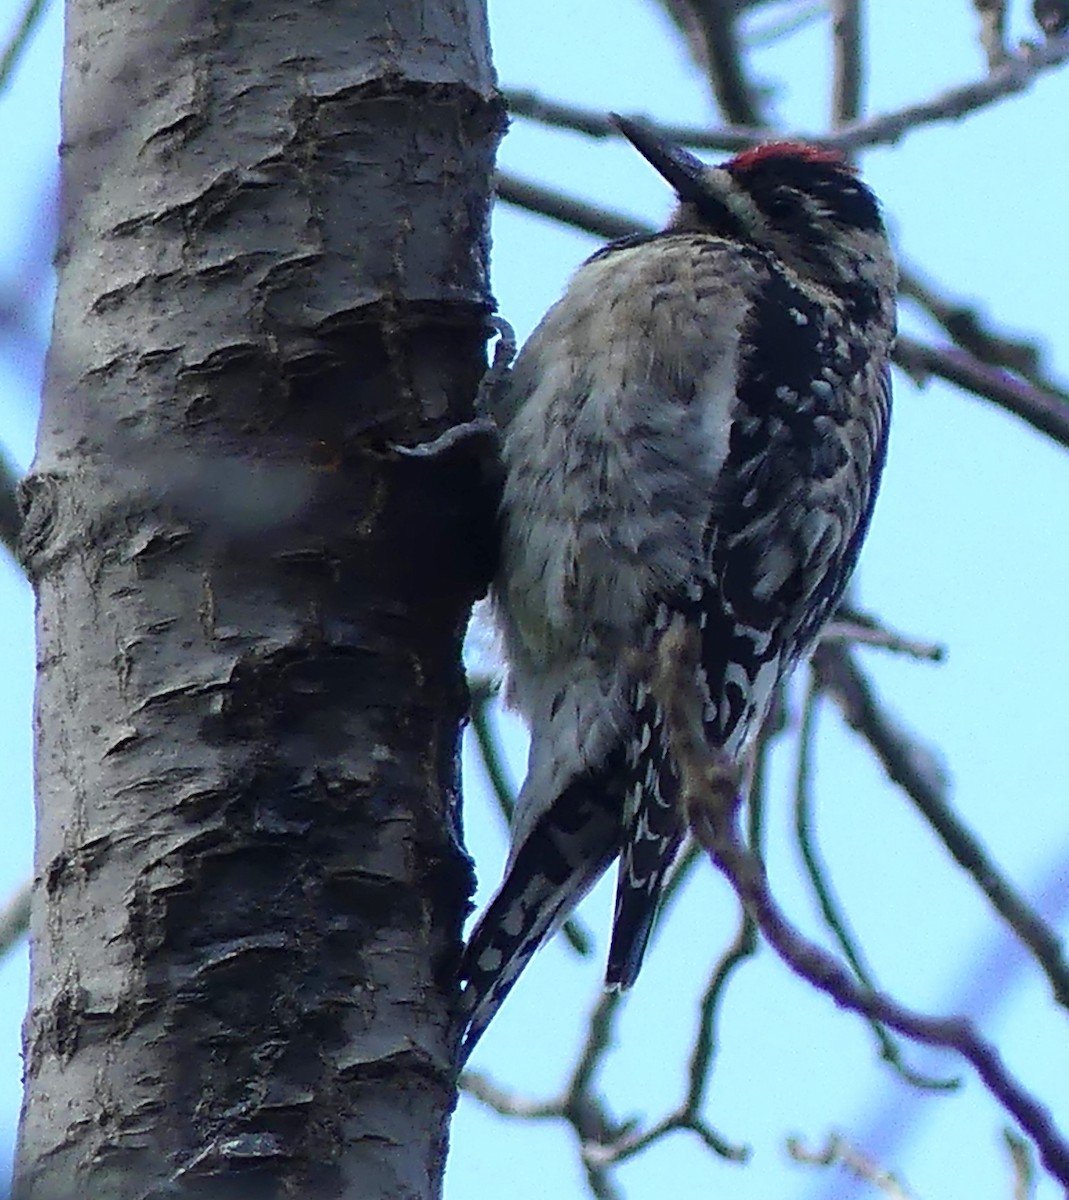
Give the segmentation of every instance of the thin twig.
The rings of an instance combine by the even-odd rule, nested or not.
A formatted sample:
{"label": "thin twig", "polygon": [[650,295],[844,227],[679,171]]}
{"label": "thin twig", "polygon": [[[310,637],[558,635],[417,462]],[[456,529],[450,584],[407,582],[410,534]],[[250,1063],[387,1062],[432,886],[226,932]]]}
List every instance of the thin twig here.
{"label": "thin twig", "polygon": [[468,1069],[463,1072],[460,1081],[460,1088],[485,1106],[502,1116],[531,1120],[559,1119],[562,1115],[559,1102],[542,1102],[534,1101],[502,1088],[483,1073]]}
{"label": "thin twig", "polygon": [[[756,927],[744,908],[739,915],[739,924],[735,936],[714,966],[700,1004],[698,1026],[692,1047],[687,1075],[688,1085],[686,1096],[678,1110],[658,1124],[659,1136],[676,1128],[694,1128],[695,1121],[699,1119],[718,1045],[717,1036],[720,1009],[730,981],[736,971],[757,950]],[[768,758],[771,741],[780,730],[768,721],[758,742],[748,792],[748,844],[755,855],[763,860],[764,822]],[[745,1161],[749,1154],[749,1147],[731,1146],[718,1137],[719,1152],[738,1161]],[[695,862],[701,854],[701,848],[693,838],[687,838],[687,853]],[[670,885],[678,883],[678,874],[669,881]],[[669,898],[667,885],[662,906]],[[635,1153],[632,1146],[627,1153]]]}
{"label": "thin twig", "polygon": [[915,1013],[883,995],[868,993],[856,986],[845,970],[820,948],[802,938],[789,924],[771,897],[763,874],[741,847],[737,837],[703,824],[700,815],[696,823],[712,857],[732,882],[756,918],[766,940],[794,972],[830,996],[838,1006],[879,1021],[918,1042],[957,1051],[972,1065],[991,1094],[1035,1142],[1047,1171],[1064,1186],[1069,1187],[1069,1143],[1055,1125],[1048,1109],[1028,1093],[1007,1069],[994,1045],[981,1038],[969,1022],[958,1017],[937,1018]]}
{"label": "thin twig", "polygon": [[863,50],[861,0],[831,0],[833,55],[832,126],[838,128],[857,120],[862,110],[862,92],[864,73],[862,60]]}
{"label": "thin twig", "polygon": [[709,1150],[728,1161],[745,1162],[750,1154],[749,1148],[736,1146],[726,1141],[697,1115],[684,1115],[677,1111],[669,1114],[646,1129],[622,1137],[613,1143],[591,1143],[584,1147],[584,1159],[603,1169],[607,1166],[621,1163],[641,1153],[655,1143],[672,1133],[684,1131],[695,1134]]}
{"label": "thin twig", "polygon": [[[877,985],[863,958],[829,883],[829,873],[819,854],[812,825],[812,761],[820,690],[815,675],[811,674],[803,709],[795,781],[795,825],[796,839],[810,884],[825,922],[856,979],[867,990],[876,992]],[[953,1090],[961,1086],[958,1079],[937,1079],[915,1072],[905,1064],[900,1047],[879,1022],[869,1021],[870,1026],[880,1048],[880,1056],[905,1081],[923,1090]]]}
{"label": "thin twig", "polygon": [[1007,60],[1008,54],[1005,38],[1006,10],[1005,0],[972,0],[979,19],[979,39],[990,70],[994,70]]}
{"label": "thin twig", "polygon": [[575,1133],[589,1186],[596,1200],[617,1200],[619,1195],[608,1175],[605,1164],[598,1163],[588,1149],[594,1144],[613,1144],[628,1133],[631,1126],[614,1120],[609,1114],[602,1099],[590,1090],[599,1061],[611,1044],[612,1024],[621,998],[619,993],[602,993],[588,1021],[587,1036],[571,1078],[562,1096],[551,1101],[536,1101],[516,1094],[493,1082],[484,1074],[468,1070],[461,1074],[459,1088],[502,1116],[532,1120],[555,1119],[567,1123]]}
{"label": "thin twig", "polygon": [[[756,954],[758,947],[756,927],[750,914],[740,906],[740,922],[732,943],[727,947],[714,967],[701,1001],[699,1025],[692,1050],[688,1072],[689,1085],[684,1107],[686,1111],[699,1112],[703,1103],[717,1049],[717,1033],[720,1007],[730,979],[741,965]],[[752,853],[760,860],[764,859],[764,818],[766,801],[769,753],[775,733],[767,723],[758,741],[749,787],[747,843]],[[688,839],[700,855],[701,849],[695,839]]]}
{"label": "thin twig", "polygon": [[614,1023],[623,998],[621,993],[603,991],[596,1001],[587,1023],[587,1035],[561,1102],[562,1113],[575,1131],[579,1144],[579,1152],[591,1191],[597,1199],[616,1194],[606,1169],[609,1164],[599,1162],[590,1151],[592,1146],[614,1142],[630,1128],[629,1124],[616,1121],[609,1114],[603,1099],[591,1090],[599,1063],[611,1047]]}
{"label": "thin twig", "polygon": [[961,119],[1012,95],[1026,90],[1043,71],[1060,66],[1069,58],[1069,37],[1064,36],[1010,58],[982,80],[952,88],[926,101],[846,126],[827,137],[812,139],[848,152],[876,145],[896,144],[905,135],[925,125]]}
{"label": "thin twig", "polygon": [[763,124],[759,113],[758,90],[747,77],[743,48],[739,35],[739,23],[745,4],[735,0],[660,0],[661,5],[682,34],[693,60],[699,69],[707,74],[713,92],[725,120],[751,126]]}
{"label": "thin twig", "polygon": [[844,642],[870,646],[923,661],[938,663],[945,661],[947,652],[943,644],[913,638],[890,629],[870,615],[847,609],[845,605],[841,605],[835,616],[821,633],[819,640],[829,642]]}
{"label": "thin twig", "polygon": [[1069,1010],[1069,971],[1058,936],[1011,886],[987,854],[981,842],[959,819],[946,800],[944,780],[932,769],[930,755],[893,723],[880,704],[871,684],[845,645],[825,644],[818,647],[811,662],[823,689],[835,699],[846,722],[866,740],[891,778],[905,792],[962,868],[970,875],[1023,944],[1027,946],[1048,979],[1057,1003]]}
{"label": "thin twig", "polygon": [[[535,120],[540,123],[597,138],[620,138],[619,129],[609,121],[607,114],[546,98],[533,91],[521,89],[508,89],[504,95],[511,115]],[[748,126],[724,126],[702,131],[693,127],[651,122],[648,117],[642,116],[663,138],[700,149],[712,149],[734,152],[749,148],[766,137],[768,132]]]}
{"label": "thin twig", "polygon": [[700,645],[697,630],[679,621],[672,622],[661,636],[650,678],[651,691],[661,705],[673,759],[680,774],[681,798],[691,829],[756,921],[765,940],[795,973],[831,997],[838,1006],[875,1020],[918,1042],[955,1050],[972,1065],[991,1094],[1036,1144],[1043,1164],[1053,1177],[1069,1188],[1069,1143],[1054,1123],[1050,1111],[1025,1090],[1005,1066],[995,1046],[983,1039],[968,1021],[959,1017],[937,1018],[913,1012],[883,994],[862,989],[833,957],[805,938],[790,924],[771,893],[763,864],[747,849],[736,827],[740,802],[736,769],[717,756],[707,744],[702,719],[702,701],[696,681],[699,677]]}
{"label": "thin twig", "polygon": [[611,1045],[614,1022],[623,999],[623,993],[604,991],[598,997],[587,1023],[587,1035],[566,1089],[564,1106],[574,1105],[589,1092],[592,1080],[601,1058]]}
{"label": "thin twig", "polygon": [[827,0],[808,0],[808,3],[796,3],[782,13],[774,11],[772,16],[760,23],[753,19],[749,20],[742,32],[742,41],[747,49],[754,49],[770,45],[783,39],[824,18],[826,14]]}
{"label": "thin twig", "polygon": [[746,74],[742,47],[738,35],[739,6],[732,0],[689,0],[699,22],[704,39],[705,59],[712,89],[723,117],[730,124],[759,127],[765,124],[759,107],[756,89]]}
{"label": "thin twig", "polygon": [[[718,1048],[718,1023],[721,1006],[731,977],[742,964],[756,953],[757,945],[756,927],[749,913],[740,907],[740,917],[735,936],[714,967],[700,1004],[700,1017],[688,1069],[688,1089],[682,1111],[689,1114],[699,1114],[709,1084],[712,1064]],[[735,1156],[740,1162],[750,1153],[744,1148],[740,1148]]]}
{"label": "thin twig", "polygon": [[1059,384],[1043,371],[1040,347],[1033,342],[1008,336],[990,329],[978,308],[942,295],[913,268],[900,264],[899,293],[917,304],[946,331],[954,343],[984,364],[1005,368],[1024,379],[1040,391],[1045,392],[1069,405],[1069,389]]}
{"label": "thin twig", "polygon": [[26,879],[9,898],[0,909],[0,959],[12,950],[26,933],[29,927],[32,881]]}
{"label": "thin twig", "polygon": [[1013,1178],[1013,1200],[1030,1200],[1034,1191],[1034,1166],[1032,1153],[1029,1144],[1011,1129],[1006,1128],[1001,1131],[1010,1156]]}
{"label": "thin twig", "polygon": [[590,1164],[586,1164],[587,1181],[594,1200],[624,1200],[623,1195],[613,1184],[607,1171],[598,1168]]}
{"label": "thin twig", "polygon": [[911,1196],[895,1176],[867,1157],[838,1134],[831,1134],[823,1150],[809,1151],[798,1138],[789,1138],[787,1144],[788,1152],[794,1161],[809,1165],[824,1166],[841,1165],[857,1178],[871,1184],[893,1200],[911,1200]]}
{"label": "thin twig", "polygon": [[500,813],[507,824],[511,824],[514,811],[515,793],[506,775],[496,737],[492,728],[490,712],[491,694],[477,693],[472,690],[471,723],[482,762]]}
{"label": "thin twig", "polygon": [[573,199],[554,190],[499,170],[495,178],[496,193],[499,199],[602,238],[615,239],[643,232],[652,232],[652,227],[643,221]]}
{"label": "thin twig", "polygon": [[48,0],[28,0],[7,44],[0,54],[0,91],[4,88],[11,79],[18,61],[29,42],[38,23],[47,8]]}
{"label": "thin twig", "polygon": [[[561,1098],[549,1101],[537,1101],[511,1093],[477,1072],[466,1071],[461,1077],[460,1088],[501,1115],[518,1118],[563,1120],[575,1131],[591,1191],[598,1198],[613,1194],[607,1170],[674,1132],[690,1132],[721,1157],[742,1162],[749,1156],[748,1148],[728,1142],[703,1120],[700,1111],[715,1049],[717,1014],[731,974],[755,950],[754,925],[743,912],[737,936],[716,965],[702,1000],[699,1025],[691,1055],[686,1098],[677,1109],[643,1129],[611,1117],[602,1098],[593,1091],[594,1079],[613,1043],[614,1025],[625,996],[618,992],[601,992],[587,1020],[585,1038]],[[752,845],[759,848],[763,834],[763,753],[755,766],[748,836]],[[678,895],[681,874],[674,875],[676,886],[662,897],[662,914]],[[696,842],[687,847],[691,856],[699,853]]]}
{"label": "thin twig", "polygon": [[[695,1133],[720,1156],[733,1161],[745,1162],[751,1152],[748,1147],[729,1143],[702,1121],[701,1112],[716,1052],[719,1014],[730,980],[738,968],[757,951],[756,926],[743,908],[735,936],[714,966],[700,1004],[698,1026],[692,1047],[687,1074],[688,1084],[685,1098],[678,1108],[645,1130],[626,1130],[614,1144],[602,1144],[588,1149],[588,1156],[605,1165],[626,1160],[672,1132],[683,1130]],[[764,812],[768,754],[771,737],[778,731],[766,726],[756,752],[749,792],[748,844],[758,857],[763,857]],[[662,912],[673,899],[683,872],[674,873],[665,889],[661,904]],[[695,839],[688,839],[686,855],[691,862],[701,855],[701,849]]]}

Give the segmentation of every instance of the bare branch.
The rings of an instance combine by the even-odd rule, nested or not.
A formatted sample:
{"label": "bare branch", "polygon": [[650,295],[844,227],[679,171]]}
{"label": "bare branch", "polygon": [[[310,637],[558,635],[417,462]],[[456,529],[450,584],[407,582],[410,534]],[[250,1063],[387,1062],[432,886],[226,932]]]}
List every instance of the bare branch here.
{"label": "bare branch", "polygon": [[[818,851],[812,826],[812,763],[820,689],[815,675],[811,675],[803,712],[795,780],[795,827],[796,839],[808,878],[823,918],[853,974],[862,987],[874,993],[877,987],[831,888],[828,871]],[[869,1020],[869,1024],[880,1048],[880,1056],[905,1081],[918,1088],[929,1090],[953,1090],[961,1086],[958,1079],[936,1079],[916,1073],[905,1064],[900,1047],[878,1021]]]}
{"label": "bare branch", "polygon": [[1005,1128],[1002,1132],[1010,1157],[1013,1175],[1013,1200],[1030,1200],[1034,1191],[1034,1166],[1031,1149],[1028,1143],[1011,1129]]}
{"label": "bare branch", "polygon": [[698,1136],[708,1149],[729,1161],[746,1162],[750,1153],[748,1148],[735,1146],[725,1141],[697,1115],[685,1115],[680,1112],[673,1112],[645,1130],[621,1138],[614,1143],[591,1143],[584,1147],[584,1155],[587,1160],[601,1167],[617,1164],[637,1155],[656,1142],[675,1132],[688,1131]]}
{"label": "bare branch", "polygon": [[[619,129],[608,120],[607,115],[577,106],[547,99],[530,90],[506,90],[505,97],[511,115],[532,119],[544,124],[597,138],[619,138]],[[708,131],[699,131],[690,126],[677,126],[653,122],[640,114],[631,114],[655,128],[660,135],[672,141],[702,149],[713,149],[735,152],[748,149],[768,135],[766,131],[749,126],[724,126]]]}
{"label": "bare branch", "polygon": [[[711,1075],[711,1069],[718,1047],[718,1027],[720,1008],[731,978],[741,965],[757,951],[756,926],[750,914],[740,906],[739,923],[735,937],[714,966],[700,1004],[700,1018],[692,1049],[688,1071],[688,1091],[680,1111],[692,1114],[700,1114]],[[768,755],[773,734],[767,724],[760,737],[754,761],[749,793],[747,838],[750,849],[759,859],[764,857],[764,817],[766,796]],[[700,855],[700,848],[693,838],[688,842]]]}
{"label": "bare branch", "polygon": [[979,37],[990,70],[995,70],[1007,59],[1008,55],[1005,39],[1006,7],[1005,0],[972,0],[979,19]]}
{"label": "bare branch", "polygon": [[1009,59],[982,80],[950,89],[926,101],[847,126],[832,135],[811,139],[847,151],[883,144],[895,144],[906,134],[924,125],[963,118],[1012,95],[1026,90],[1043,71],[1062,65],[1069,57],[1069,36],[1050,40],[1042,47],[1032,47]]}
{"label": "bare branch", "polygon": [[983,314],[975,307],[941,294],[913,268],[900,265],[899,293],[917,304],[942,327],[955,343],[982,363],[1005,368],[1020,376],[1039,390],[1046,392],[1069,404],[1069,391],[1043,372],[1041,350],[1035,343],[994,331],[986,324]]}
{"label": "bare branch", "polygon": [[701,698],[697,685],[700,649],[697,631],[680,620],[672,622],[661,636],[650,676],[651,689],[661,705],[673,757],[680,774],[681,798],[689,826],[756,921],[765,940],[795,973],[831,997],[837,1005],[880,1022],[916,1041],[955,1050],[972,1065],[991,1094],[1033,1140],[1049,1173],[1064,1185],[1069,1186],[1069,1143],[1056,1127],[1048,1109],[1026,1091],[1005,1066],[995,1046],[982,1039],[970,1023],[961,1017],[936,1018],[913,1012],[884,995],[860,987],[834,958],[805,938],[790,924],[772,895],[762,863],[743,843],[736,826],[741,800],[736,769],[710,749],[704,735]]}
{"label": "bare branch", "polygon": [[863,52],[861,0],[832,0],[833,68],[833,86],[831,124],[836,129],[858,119],[862,109],[862,91],[864,75],[862,59]]}
{"label": "bare branch", "polygon": [[661,0],[662,5],[683,34],[697,65],[707,73],[720,110],[726,120],[730,123],[756,127],[764,123],[760,113],[757,90],[747,76],[744,61],[743,49],[738,36],[738,23],[743,6],[735,0]]}
{"label": "bare branch", "polygon": [[581,1138],[583,1158],[589,1169],[601,1170],[629,1158],[670,1133],[681,1130],[694,1133],[720,1157],[742,1162],[749,1152],[726,1141],[702,1120],[698,1110],[685,1105],[643,1130],[612,1122],[607,1118],[602,1102],[591,1094],[591,1085],[596,1070],[611,1043],[612,1026],[622,999],[620,992],[604,992],[595,1006],[588,1024],[587,1037],[561,1104],[563,1110]]}
{"label": "bare branch", "polygon": [[[981,80],[953,87],[924,101],[861,121],[852,122],[831,133],[777,130],[775,136],[825,145],[850,153],[869,147],[897,143],[907,134],[926,125],[963,119],[1012,95],[1027,90],[1040,74],[1063,65],[1069,57],[1069,34],[1062,34],[1039,46],[1027,46]],[[506,95],[513,112],[594,136],[618,136],[605,118],[586,110],[541,99],[531,92],[511,92]],[[769,130],[756,125],[733,125],[713,130],[661,125],[640,114],[629,114],[648,122],[663,136],[695,149],[714,149],[734,152],[748,148],[769,137]]]}
{"label": "bare branch", "polygon": [[872,686],[845,645],[822,644],[813,655],[813,667],[823,689],[835,699],[847,723],[867,741],[893,781],[903,789],[956,860],[976,882],[998,912],[1029,950],[1049,980],[1056,1001],[1069,1010],[1069,968],[1064,959],[1060,939],[1005,879],[974,834],[960,820],[946,801],[944,781],[932,768],[931,755],[897,727],[881,707]]}
{"label": "bare branch", "polygon": [[630,1126],[616,1121],[610,1116],[603,1100],[591,1090],[598,1064],[611,1047],[613,1024],[623,998],[620,992],[612,993],[603,991],[598,998],[588,1020],[587,1035],[561,1102],[562,1112],[575,1131],[579,1143],[580,1155],[592,1193],[598,1198],[616,1194],[606,1168],[610,1164],[599,1162],[590,1147],[612,1142],[625,1135]]}
{"label": "bare branch", "polygon": [[770,18],[760,23],[751,19],[743,33],[744,45],[749,49],[770,45],[785,38],[826,17],[827,0],[795,0],[794,4],[781,13],[774,8],[774,13]]}
{"label": "bare branch", "polygon": [[594,1200],[624,1200],[622,1193],[614,1186],[607,1172],[587,1164],[587,1180]]}
{"label": "bare branch", "polygon": [[619,994],[601,993],[589,1020],[587,1038],[568,1085],[560,1098],[549,1101],[534,1101],[494,1084],[486,1075],[468,1070],[462,1074],[459,1083],[461,1089],[502,1116],[532,1120],[556,1119],[570,1125],[575,1133],[591,1193],[598,1200],[618,1200],[618,1193],[609,1179],[606,1163],[600,1163],[588,1152],[592,1145],[614,1143],[626,1135],[630,1127],[611,1118],[601,1098],[590,1091],[596,1066],[610,1045],[612,1023],[621,998]]}
{"label": "bare branch", "polygon": [[529,1120],[559,1119],[562,1115],[559,1103],[533,1101],[507,1090],[494,1082],[485,1074],[468,1069],[463,1072],[460,1082],[461,1089],[500,1115]]}
{"label": "bare branch", "polygon": [[[704,1100],[710,1077],[711,1066],[718,1047],[717,1031],[720,1009],[731,977],[742,964],[757,952],[756,927],[749,913],[742,909],[736,935],[714,967],[700,1004],[700,1019],[692,1051],[688,1073],[688,1092],[681,1112],[695,1115],[699,1113]],[[741,1162],[744,1156],[741,1150],[737,1156]]]}
{"label": "bare branch", "polygon": [[765,124],[760,112],[755,88],[747,77],[743,61],[743,52],[738,37],[737,23],[739,15],[738,6],[730,0],[690,0],[701,27],[704,38],[706,62],[712,88],[722,115],[731,124],[759,127]]}
{"label": "bare branch", "polygon": [[28,930],[32,887],[32,881],[26,879],[0,909],[0,959],[12,950]]}
{"label": "bare branch", "polygon": [[788,1138],[787,1148],[790,1155],[796,1162],[819,1166],[842,1165],[857,1178],[871,1184],[893,1200],[911,1200],[911,1196],[896,1177],[863,1154],[839,1134],[831,1134],[824,1148],[818,1151],[807,1150],[799,1138]]}
{"label": "bare branch", "polygon": [[1032,8],[1034,17],[1040,27],[1048,37],[1054,37],[1065,33],[1069,28],[1069,0],[1033,0]]}
{"label": "bare branch", "polygon": [[16,23],[8,42],[0,54],[0,92],[7,84],[13,75],[16,66],[32,35],[47,7],[48,0],[27,0],[21,16]]}
{"label": "bare branch", "polygon": [[505,89],[503,94],[510,116],[531,119],[545,125],[583,134],[596,138],[613,138],[618,136],[619,131],[609,120],[606,114],[587,109],[580,106],[549,99],[532,90],[520,89]]}
{"label": "bare branch", "polygon": [[[686,1097],[679,1107],[644,1129],[612,1118],[602,1097],[593,1091],[594,1079],[613,1042],[614,1024],[625,997],[619,992],[601,992],[588,1016],[586,1036],[562,1096],[552,1101],[536,1101],[508,1091],[477,1072],[466,1071],[459,1082],[462,1089],[501,1115],[523,1119],[559,1119],[573,1127],[591,1190],[596,1198],[614,1195],[608,1173],[611,1168],[676,1131],[691,1132],[719,1156],[743,1162],[750,1154],[747,1148],[729,1143],[705,1122],[700,1113],[715,1047],[716,1025],[720,1004],[733,971],[754,952],[754,926],[743,912],[737,936],[716,965],[701,1003],[700,1016],[691,1056]],[[763,809],[762,754],[755,772],[749,834],[753,846],[760,846]],[[693,841],[662,897],[659,924],[678,895],[681,881],[687,871],[685,860],[696,861],[701,851]]]}
{"label": "bare branch", "polygon": [[934,347],[905,336],[899,336],[893,360],[919,384],[934,376],[944,379],[979,397],[989,400],[1022,419],[1063,446],[1069,447],[1069,403],[1009,374],[1003,369],[983,364],[964,351],[953,347]]}
{"label": "bare branch", "polygon": [[496,191],[499,199],[574,227],[599,237],[613,239],[643,232],[652,232],[652,227],[639,220],[570,198],[556,191],[503,172],[498,172],[496,178]]}
{"label": "bare branch", "polygon": [[483,765],[500,812],[506,823],[511,823],[514,807],[514,791],[506,775],[495,733],[491,725],[490,704],[497,691],[478,686],[470,686],[471,702],[471,724]]}
{"label": "bare branch", "polygon": [[[722,1157],[741,1162],[749,1157],[749,1148],[730,1144],[703,1122],[701,1113],[717,1048],[717,1036],[720,1008],[734,972],[757,951],[756,928],[750,915],[742,908],[736,935],[713,968],[700,1004],[698,1025],[692,1047],[687,1075],[688,1083],[686,1094],[679,1107],[645,1130],[625,1130],[615,1143],[604,1143],[588,1148],[587,1154],[600,1164],[617,1163],[633,1156],[656,1141],[676,1131],[685,1130],[697,1134],[709,1148]],[[760,857],[762,852],[766,767],[769,737],[762,736],[756,757],[750,794],[748,840],[753,852]],[[693,863],[702,851],[695,840],[689,838],[686,855]],[[674,896],[666,886],[662,902],[661,920],[668,903]],[[678,883],[679,873],[672,876],[669,886]]]}
{"label": "bare branch", "polygon": [[611,1043],[613,1024],[623,999],[623,993],[602,991],[588,1019],[587,1034],[565,1093],[564,1107],[579,1111],[584,1105],[584,1098],[588,1093],[600,1059],[608,1049]]}

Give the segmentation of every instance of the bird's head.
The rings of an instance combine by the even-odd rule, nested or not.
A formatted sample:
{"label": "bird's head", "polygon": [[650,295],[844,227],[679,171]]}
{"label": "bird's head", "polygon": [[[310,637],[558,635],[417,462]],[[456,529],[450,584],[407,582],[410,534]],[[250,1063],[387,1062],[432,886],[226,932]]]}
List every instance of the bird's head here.
{"label": "bird's head", "polygon": [[680,202],[667,227],[672,231],[705,233],[768,251],[800,276],[838,291],[858,286],[894,291],[896,273],[877,199],[839,152],[800,142],[770,142],[746,151],[720,165],[709,166],[685,150],[660,137],[645,124],[613,114],[612,120],[624,135],[673,187]]}

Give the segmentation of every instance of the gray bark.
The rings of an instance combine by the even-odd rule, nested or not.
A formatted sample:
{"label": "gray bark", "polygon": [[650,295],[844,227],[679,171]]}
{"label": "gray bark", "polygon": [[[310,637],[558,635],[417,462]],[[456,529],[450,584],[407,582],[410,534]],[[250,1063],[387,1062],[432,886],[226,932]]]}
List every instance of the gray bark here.
{"label": "gray bark", "polygon": [[483,0],[341,0],[307,5],[275,0],[69,0],[67,11],[59,288],[37,460],[24,488],[23,556],[38,593],[37,850],[31,929],[33,994],[25,1028],[26,1088],[16,1170],[20,1198],[187,1195],[422,1198],[438,1195],[453,1087],[448,1028],[456,954],[471,872],[455,837],[456,735],[466,702],[458,650],[468,607],[485,582],[478,522],[485,512],[472,470],[399,461],[389,444],[422,441],[467,416],[484,361],[489,184],[501,117],[490,62]]}

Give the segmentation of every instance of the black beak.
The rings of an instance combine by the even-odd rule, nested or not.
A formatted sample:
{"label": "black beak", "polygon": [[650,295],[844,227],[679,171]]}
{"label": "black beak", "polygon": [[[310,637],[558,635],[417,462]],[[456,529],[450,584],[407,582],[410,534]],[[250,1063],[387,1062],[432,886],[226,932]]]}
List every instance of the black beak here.
{"label": "black beak", "polygon": [[706,165],[687,151],[658,136],[644,123],[610,112],[609,119],[635,147],[668,182],[674,189],[683,203],[705,204],[710,198],[710,189],[705,177]]}

